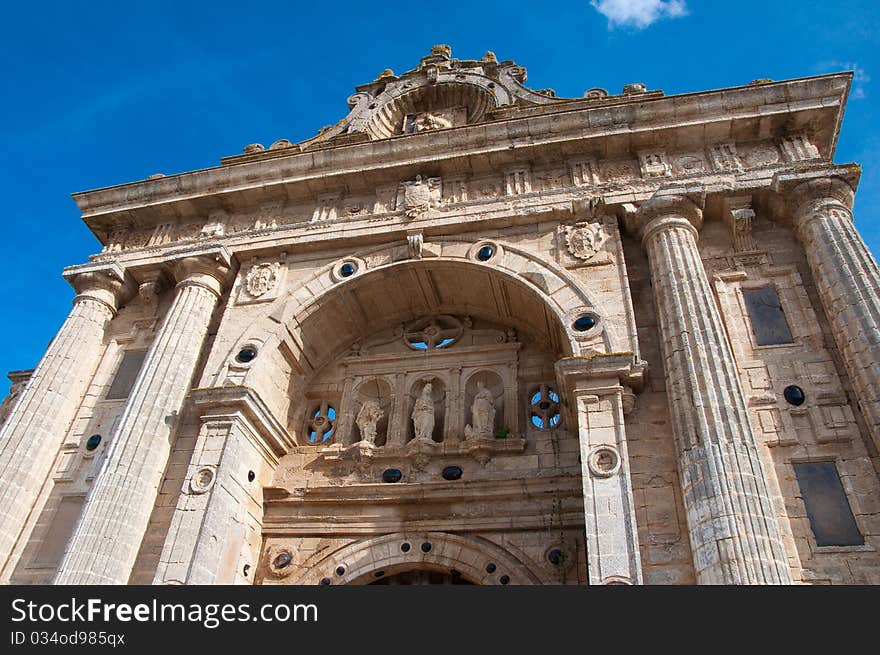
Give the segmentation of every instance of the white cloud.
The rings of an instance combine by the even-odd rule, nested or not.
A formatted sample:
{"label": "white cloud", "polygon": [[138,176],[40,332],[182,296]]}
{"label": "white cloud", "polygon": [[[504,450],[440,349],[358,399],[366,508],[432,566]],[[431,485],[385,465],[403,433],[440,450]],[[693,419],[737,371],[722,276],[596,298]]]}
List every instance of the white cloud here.
{"label": "white cloud", "polygon": [[858,63],[852,62],[834,60],[823,62],[817,66],[818,72],[835,72],[848,70],[853,72],[853,79],[850,97],[855,100],[863,99],[867,97],[866,87],[871,80],[871,78],[864,69]]}
{"label": "white cloud", "polygon": [[674,18],[688,15],[685,0],[592,0],[591,5],[609,20],[609,27],[613,28],[617,26],[628,27],[634,27],[638,29],[644,29],[655,22],[664,18]]}

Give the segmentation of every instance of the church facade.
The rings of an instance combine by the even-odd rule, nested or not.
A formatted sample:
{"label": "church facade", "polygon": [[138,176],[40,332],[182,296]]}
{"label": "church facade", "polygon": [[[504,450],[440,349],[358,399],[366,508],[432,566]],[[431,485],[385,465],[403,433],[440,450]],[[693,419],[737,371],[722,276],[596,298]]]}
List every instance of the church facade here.
{"label": "church facade", "polygon": [[880,584],[880,270],[853,225],[852,204],[861,168],[832,161],[852,77],[844,73],[673,96],[630,83],[618,95],[596,88],[573,100],[525,87],[526,70],[489,52],[479,60],[456,60],[447,46],[437,46],[409,73],[385,71],[348,98],[349,115],[303,143],[251,144],[218,167],[75,194],[84,219],[105,249],[63,273],[76,291],[72,311],[34,371],[12,372],[13,390],[0,409],[0,581],[20,584]]}

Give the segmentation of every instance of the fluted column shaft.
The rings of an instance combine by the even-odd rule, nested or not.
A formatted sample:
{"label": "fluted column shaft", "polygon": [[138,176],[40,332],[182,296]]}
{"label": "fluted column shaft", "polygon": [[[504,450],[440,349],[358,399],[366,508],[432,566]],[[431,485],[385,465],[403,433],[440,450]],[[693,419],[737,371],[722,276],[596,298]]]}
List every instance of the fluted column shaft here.
{"label": "fluted column shaft", "polygon": [[55,584],[126,584],[129,578],[155,502],[170,452],[171,431],[189,390],[211,318],[221,292],[221,276],[215,263],[206,257],[192,257],[179,262],[176,268],[177,285],[175,297],[149,350],[109,446],[109,452],[88,496],[80,521],[69,544]]}
{"label": "fluted column shaft", "polygon": [[0,432],[0,569],[4,569],[0,580],[7,581],[12,569],[10,556],[40,493],[41,488],[50,474],[56,456],[103,354],[102,344],[107,324],[115,314],[122,286],[122,270],[113,264],[69,278],[78,292],[69,315],[37,366]]}
{"label": "fluted column shaft", "polygon": [[797,203],[794,213],[795,227],[802,244],[833,334],[851,379],[854,391],[874,443],[880,448],[880,268],[855,228],[851,209],[853,191],[845,182],[835,179],[808,182],[795,189],[793,195]]}
{"label": "fluted column shaft", "polygon": [[699,210],[687,198],[665,198],[642,206],[643,242],[648,254],[660,328],[668,395],[678,456],[684,502],[697,579],[700,584],[791,584],[791,576],[732,352],[697,247],[697,228],[702,218]]}

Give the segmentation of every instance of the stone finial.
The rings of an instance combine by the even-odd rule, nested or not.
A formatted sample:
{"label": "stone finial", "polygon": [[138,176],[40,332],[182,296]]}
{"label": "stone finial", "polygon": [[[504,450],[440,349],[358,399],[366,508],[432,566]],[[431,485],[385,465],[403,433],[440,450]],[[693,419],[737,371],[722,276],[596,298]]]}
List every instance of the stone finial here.
{"label": "stone finial", "polygon": [[395,77],[393,70],[389,68],[385,68],[381,73],[379,73],[376,79],[378,80]]}
{"label": "stone finial", "polygon": [[638,83],[634,83],[628,84],[624,86],[622,91],[624,95],[632,95],[645,93],[647,90],[646,84],[640,82]]}
{"label": "stone finial", "polygon": [[493,51],[486,51],[481,61],[486,62],[497,63],[497,57]]}
{"label": "stone finial", "polygon": [[258,152],[262,152],[265,151],[265,147],[259,143],[253,143],[245,146],[243,150],[244,154],[250,154]]}
{"label": "stone finial", "polygon": [[439,44],[431,47],[431,55],[436,56],[438,55],[447,57],[451,57],[451,47],[446,44]]}

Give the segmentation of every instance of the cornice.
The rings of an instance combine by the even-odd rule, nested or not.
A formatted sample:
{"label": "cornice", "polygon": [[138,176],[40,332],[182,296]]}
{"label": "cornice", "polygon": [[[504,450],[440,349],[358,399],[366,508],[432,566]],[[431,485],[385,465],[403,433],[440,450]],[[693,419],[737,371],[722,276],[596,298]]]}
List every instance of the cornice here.
{"label": "cornice", "polygon": [[529,116],[530,109],[478,124],[302,152],[202,170],[74,194],[87,224],[98,233],[114,223],[148,223],[170,217],[206,216],[212,209],[236,210],[279,199],[312,197],[324,190],[377,184],[380,180],[403,179],[430,168],[443,176],[462,171],[479,172],[531,158],[539,159],[555,152],[630,152],[661,141],[712,143],[720,140],[769,138],[814,125],[811,137],[823,158],[831,159],[851,77],[850,73],[673,96],[644,98],[608,105],[573,102],[550,105],[548,111]]}

